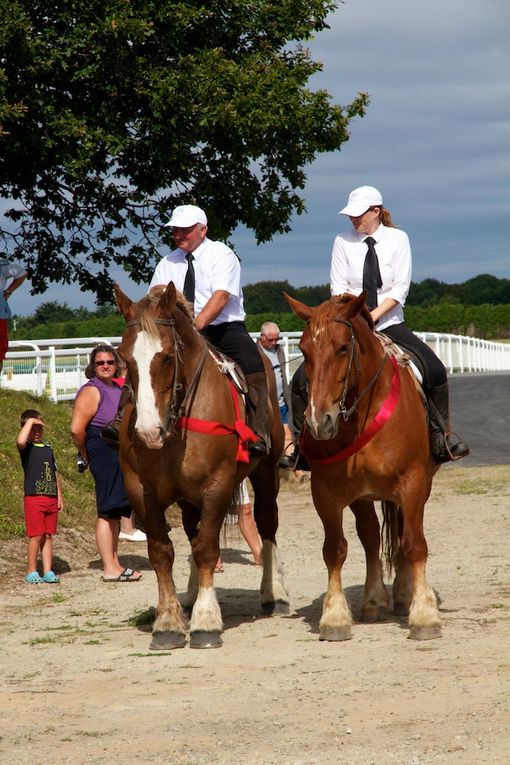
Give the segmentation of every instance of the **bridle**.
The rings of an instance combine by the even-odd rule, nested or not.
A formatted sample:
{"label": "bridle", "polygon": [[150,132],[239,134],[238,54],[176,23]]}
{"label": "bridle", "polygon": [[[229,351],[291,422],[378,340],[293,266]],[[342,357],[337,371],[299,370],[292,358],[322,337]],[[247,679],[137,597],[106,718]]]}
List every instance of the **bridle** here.
{"label": "bridle", "polygon": [[[191,406],[208,353],[207,345],[203,350],[190,383],[183,396],[184,387],[182,369],[183,362],[182,353],[184,349],[184,344],[176,328],[176,319],[172,316],[168,318],[151,318],[156,325],[167,326],[171,328],[175,358],[175,369],[172,387],[172,397],[163,424],[165,436],[172,435],[177,421],[186,411]],[[138,319],[126,321],[126,327],[141,327],[143,323]]]}
{"label": "bridle", "polygon": [[387,355],[385,352],[378,368],[373,376],[348,409],[346,406],[346,398],[349,391],[349,379],[352,366],[354,362],[356,377],[358,379],[361,371],[359,357],[359,351],[355,339],[353,326],[351,322],[343,318],[334,318],[335,322],[342,324],[350,330],[350,351],[347,370],[344,387],[338,403],[339,409],[344,422],[347,422],[351,416],[357,409],[360,402],[373,387],[381,374],[387,359]]}
{"label": "bridle", "polygon": [[[400,394],[400,378],[397,361],[394,356],[390,356],[390,361],[393,371],[390,387],[384,400],[373,418],[353,440],[336,453],[324,458],[317,458],[308,452],[305,443],[306,428],[302,433],[300,441],[300,449],[307,460],[317,464],[330,465],[342,462],[359,452],[380,430],[391,417],[398,403]],[[334,320],[348,327],[351,333],[350,344],[351,348],[344,388],[339,405],[342,416],[345,422],[356,411],[360,402],[374,386],[382,371],[388,357],[385,352],[378,369],[364,388],[359,394],[350,408],[346,408],[345,403],[348,387],[348,379],[353,363],[356,369],[356,377],[359,378],[360,369],[358,349],[354,337],[353,325],[348,321],[342,318],[338,318]]]}

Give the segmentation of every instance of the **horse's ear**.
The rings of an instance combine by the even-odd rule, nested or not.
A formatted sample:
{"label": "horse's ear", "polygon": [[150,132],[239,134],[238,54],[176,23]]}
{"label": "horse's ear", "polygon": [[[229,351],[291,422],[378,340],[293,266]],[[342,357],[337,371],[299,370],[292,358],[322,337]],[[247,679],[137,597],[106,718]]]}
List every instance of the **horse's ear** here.
{"label": "horse's ear", "polygon": [[360,294],[360,295],[356,297],[352,304],[352,315],[356,315],[361,312],[366,303],[366,298],[367,294],[365,289]]}
{"label": "horse's ear", "polygon": [[122,291],[120,287],[117,283],[114,283],[115,300],[118,311],[126,318],[131,307],[133,303]]}
{"label": "horse's ear", "polygon": [[297,300],[291,297],[283,291],[283,295],[292,311],[299,317],[305,321],[309,320],[312,314],[312,308]]}
{"label": "horse's ear", "polygon": [[174,310],[176,306],[176,289],[174,284],[171,280],[168,284],[163,294],[160,299],[159,306],[166,315],[170,315]]}
{"label": "horse's ear", "polygon": [[366,292],[365,290],[352,302],[352,311],[351,316],[354,316],[360,314],[366,321],[371,329],[373,330],[375,326],[369,309],[366,304]]}

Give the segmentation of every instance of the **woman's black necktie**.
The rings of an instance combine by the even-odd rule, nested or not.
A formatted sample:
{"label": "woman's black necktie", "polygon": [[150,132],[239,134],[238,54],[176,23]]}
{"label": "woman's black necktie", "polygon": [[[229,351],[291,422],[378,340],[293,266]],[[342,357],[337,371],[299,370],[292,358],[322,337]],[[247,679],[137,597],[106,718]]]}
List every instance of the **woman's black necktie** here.
{"label": "woman's black necktie", "polygon": [[363,281],[362,285],[367,294],[366,299],[366,304],[370,311],[378,306],[377,295],[377,288],[382,286],[382,282],[377,254],[375,248],[375,240],[369,236],[363,240],[367,245],[367,255],[366,253],[363,269]]}
{"label": "woman's black necktie", "polygon": [[184,296],[189,303],[194,304],[195,296],[195,273],[193,263],[194,258],[192,253],[187,253],[185,256],[188,262],[188,266],[184,281],[183,292]]}

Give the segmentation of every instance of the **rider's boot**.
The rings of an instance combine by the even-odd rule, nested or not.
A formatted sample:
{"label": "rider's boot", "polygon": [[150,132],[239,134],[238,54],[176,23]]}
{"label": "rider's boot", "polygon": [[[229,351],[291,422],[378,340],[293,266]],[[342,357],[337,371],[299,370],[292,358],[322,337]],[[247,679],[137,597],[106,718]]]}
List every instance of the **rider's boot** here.
{"label": "rider's boot", "polygon": [[265,372],[247,374],[246,379],[248,387],[247,416],[247,423],[257,436],[257,440],[249,444],[249,451],[251,456],[256,457],[264,457],[269,455],[271,442],[268,405],[269,407],[267,381]]}
{"label": "rider's boot", "polygon": [[449,399],[448,382],[444,384],[427,389],[427,396],[429,407],[429,419],[431,450],[435,462],[439,464],[460,459],[471,453],[469,447],[458,438],[456,434],[452,433],[449,426]]}
{"label": "rider's boot", "polygon": [[123,385],[117,411],[115,418],[106,424],[101,431],[101,438],[107,442],[111,446],[115,448],[119,448],[119,431],[125,407],[132,399],[132,388],[128,382]]}

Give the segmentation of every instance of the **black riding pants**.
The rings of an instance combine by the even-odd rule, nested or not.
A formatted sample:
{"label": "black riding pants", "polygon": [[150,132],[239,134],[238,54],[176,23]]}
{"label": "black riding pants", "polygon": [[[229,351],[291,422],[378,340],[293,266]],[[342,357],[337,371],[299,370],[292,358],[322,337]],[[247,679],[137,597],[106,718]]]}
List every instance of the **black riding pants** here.
{"label": "black riding pants", "polygon": [[202,332],[212,345],[228,356],[239,365],[246,376],[264,372],[264,365],[256,344],[250,336],[244,323],[240,321],[232,321],[206,327]]}
{"label": "black riding pants", "polygon": [[425,385],[430,388],[445,384],[447,381],[447,375],[446,370],[441,361],[426,343],[419,338],[407,327],[405,323],[400,323],[385,328],[381,332],[386,335],[404,350],[408,350],[416,355],[423,367],[424,379]]}

